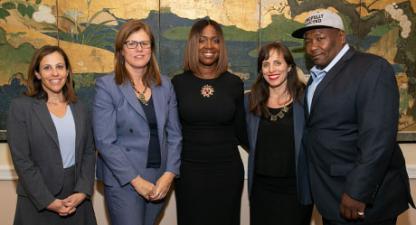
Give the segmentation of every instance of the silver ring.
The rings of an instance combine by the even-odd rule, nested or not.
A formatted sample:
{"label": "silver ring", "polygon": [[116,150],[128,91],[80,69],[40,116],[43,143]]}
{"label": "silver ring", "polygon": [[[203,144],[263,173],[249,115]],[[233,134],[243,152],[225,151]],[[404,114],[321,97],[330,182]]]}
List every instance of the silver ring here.
{"label": "silver ring", "polygon": [[356,213],[360,216],[364,216],[364,212],[357,211],[359,212]]}

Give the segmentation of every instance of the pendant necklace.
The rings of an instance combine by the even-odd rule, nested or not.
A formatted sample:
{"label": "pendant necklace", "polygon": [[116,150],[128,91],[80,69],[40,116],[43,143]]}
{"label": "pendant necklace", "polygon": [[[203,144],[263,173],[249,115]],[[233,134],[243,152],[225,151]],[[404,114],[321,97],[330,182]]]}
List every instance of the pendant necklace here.
{"label": "pendant necklace", "polygon": [[137,98],[140,102],[146,106],[148,105],[148,102],[145,97],[145,94],[147,90],[147,86],[146,85],[143,91],[143,92],[138,91],[133,81],[131,80],[132,85],[134,90],[137,94],[138,95]]}

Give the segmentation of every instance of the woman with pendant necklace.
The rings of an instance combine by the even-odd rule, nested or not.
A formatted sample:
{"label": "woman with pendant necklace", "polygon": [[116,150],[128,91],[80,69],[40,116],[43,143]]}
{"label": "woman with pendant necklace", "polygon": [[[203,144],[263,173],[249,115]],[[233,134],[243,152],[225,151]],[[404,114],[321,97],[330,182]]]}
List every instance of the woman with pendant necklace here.
{"label": "woman with pendant necklace", "polygon": [[164,204],[164,199],[169,190],[174,177],[179,174],[181,143],[182,138],[177,111],[176,97],[170,80],[165,76],[160,75],[155,55],[155,40],[149,26],[139,20],[130,20],[121,26],[115,41],[115,73],[96,79],[96,93],[93,106],[93,120],[94,134],[99,155],[97,162],[97,177],[104,182],[104,194],[112,225],[153,225],[157,218]]}
{"label": "woman with pendant necklace", "polygon": [[288,225],[309,225],[312,211],[312,202],[309,185],[308,170],[305,154],[303,150],[301,141],[303,133],[304,120],[303,103],[303,93],[305,85],[299,80],[294,60],[288,48],[280,43],[276,42],[265,45],[261,48],[258,58],[258,76],[249,93],[245,97],[247,128],[249,140],[248,184],[250,203],[250,217],[251,225],[271,225],[275,224]]}
{"label": "woman with pendant necklace", "polygon": [[172,81],[178,98],[178,107],[180,118],[182,124],[183,140],[181,175],[175,182],[175,189],[177,205],[178,225],[240,225],[240,204],[244,178],[243,165],[239,154],[238,145],[246,143],[246,132],[243,101],[243,82],[239,77],[227,72],[227,56],[222,29],[218,23],[209,19],[200,19],[192,26],[185,51],[184,64],[184,73],[175,76]]}

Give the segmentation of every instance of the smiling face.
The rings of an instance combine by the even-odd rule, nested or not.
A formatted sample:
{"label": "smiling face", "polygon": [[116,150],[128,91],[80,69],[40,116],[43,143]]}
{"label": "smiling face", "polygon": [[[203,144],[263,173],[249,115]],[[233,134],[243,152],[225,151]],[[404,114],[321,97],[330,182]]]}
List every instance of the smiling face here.
{"label": "smiling face", "polygon": [[35,72],[37,79],[41,80],[42,87],[45,92],[50,96],[56,94],[62,94],[62,90],[67,80],[68,75],[68,71],[63,57],[59,52],[54,52],[50,54],[45,56],[44,56],[39,65],[39,71]]}
{"label": "smiling face", "polygon": [[[122,52],[123,57],[124,55],[125,65],[126,69],[129,70],[146,69],[151,57],[152,52],[151,48],[147,48],[142,44],[138,44],[137,47],[133,48],[128,48],[127,44],[124,44]],[[126,43],[135,43],[133,42],[142,43],[147,43],[151,42],[150,39],[149,35],[142,29],[139,30],[133,33],[127,38]],[[146,46],[149,47],[151,46]]]}
{"label": "smiling face", "polygon": [[310,30],[305,33],[304,40],[305,50],[307,54],[316,66],[321,69],[325,68],[336,56],[343,47],[345,43],[345,33],[337,29],[331,28],[323,28],[319,29],[314,29]]}
{"label": "smiling face", "polygon": [[204,67],[209,67],[213,68],[217,65],[219,57],[220,51],[220,38],[217,33],[215,29],[212,25],[208,25],[203,29],[199,39],[198,50],[199,66]]}
{"label": "smiling face", "polygon": [[288,74],[291,69],[291,68],[286,62],[282,53],[276,51],[276,49],[271,49],[269,53],[269,58],[262,61],[262,74],[264,78],[271,88],[284,87],[284,89],[287,85],[287,80]]}

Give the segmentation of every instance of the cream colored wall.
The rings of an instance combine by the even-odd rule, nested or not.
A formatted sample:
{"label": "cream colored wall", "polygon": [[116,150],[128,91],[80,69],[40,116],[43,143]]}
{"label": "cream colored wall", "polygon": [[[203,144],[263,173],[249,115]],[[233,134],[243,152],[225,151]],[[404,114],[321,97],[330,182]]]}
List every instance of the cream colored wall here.
{"label": "cream colored wall", "polygon": [[[12,225],[16,201],[15,187],[16,183],[14,174],[9,172],[12,169],[9,151],[7,144],[0,143],[0,214],[0,225]],[[416,201],[416,144],[405,144],[401,146],[405,156],[411,182],[412,194]],[[93,198],[94,208],[99,225],[109,225],[108,219],[108,215],[105,209],[103,195],[103,189],[101,183],[96,184],[95,193]],[[172,194],[162,217],[159,225],[176,225],[176,211],[174,194]],[[241,215],[241,225],[249,225],[249,213],[247,193],[247,189],[245,184],[242,198]],[[397,225],[416,225],[416,210],[413,209],[408,211],[400,216]],[[322,223],[318,213],[314,211],[313,219],[310,225],[321,225]],[[241,152],[242,158],[246,166],[247,159],[247,155],[245,152]]]}

